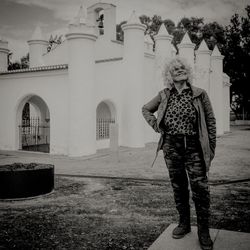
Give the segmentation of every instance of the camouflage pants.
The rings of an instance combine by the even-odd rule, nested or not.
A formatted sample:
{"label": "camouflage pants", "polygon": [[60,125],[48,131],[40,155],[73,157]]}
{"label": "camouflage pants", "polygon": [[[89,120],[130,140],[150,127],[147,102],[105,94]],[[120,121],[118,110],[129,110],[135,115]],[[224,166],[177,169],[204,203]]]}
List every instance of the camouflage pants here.
{"label": "camouflage pants", "polygon": [[206,175],[206,171],[198,138],[191,136],[181,136],[183,135],[174,136],[166,135],[163,147],[164,158],[169,171],[169,175],[174,193],[175,204],[180,216],[180,220],[186,220],[190,221],[189,191],[189,182],[192,193],[192,198],[194,202],[197,216],[197,224],[200,226],[208,226],[209,215],[210,199],[207,176]]}

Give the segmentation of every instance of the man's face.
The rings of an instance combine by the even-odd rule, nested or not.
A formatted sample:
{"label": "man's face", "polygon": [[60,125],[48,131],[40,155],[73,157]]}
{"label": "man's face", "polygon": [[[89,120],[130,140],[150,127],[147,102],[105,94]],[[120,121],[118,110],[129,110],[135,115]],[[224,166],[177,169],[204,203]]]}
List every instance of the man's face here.
{"label": "man's face", "polygon": [[177,63],[172,69],[170,72],[171,74],[171,76],[174,82],[183,81],[187,80],[187,71],[185,67],[185,66],[180,63]]}

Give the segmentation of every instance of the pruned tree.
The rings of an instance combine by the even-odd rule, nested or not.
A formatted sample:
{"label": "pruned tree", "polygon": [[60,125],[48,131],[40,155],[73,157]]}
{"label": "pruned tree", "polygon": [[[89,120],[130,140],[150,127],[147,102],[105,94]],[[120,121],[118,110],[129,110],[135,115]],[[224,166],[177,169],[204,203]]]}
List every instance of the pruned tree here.
{"label": "pruned tree", "polygon": [[49,44],[47,48],[47,51],[50,52],[53,48],[62,43],[62,35],[54,35],[56,36],[51,35],[49,40]]}
{"label": "pruned tree", "polygon": [[26,54],[26,56],[21,57],[20,61],[17,60],[13,62],[12,63],[11,58],[13,53],[11,51],[8,56],[8,70],[14,70],[28,68],[29,66],[29,53]]}

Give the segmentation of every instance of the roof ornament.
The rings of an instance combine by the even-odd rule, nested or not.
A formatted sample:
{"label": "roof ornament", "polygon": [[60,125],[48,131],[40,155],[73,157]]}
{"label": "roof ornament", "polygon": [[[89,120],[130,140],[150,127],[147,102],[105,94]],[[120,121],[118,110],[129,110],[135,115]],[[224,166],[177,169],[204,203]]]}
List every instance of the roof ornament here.
{"label": "roof ornament", "polygon": [[80,7],[80,9],[78,13],[79,23],[82,24],[86,24],[87,16],[87,9],[85,4],[83,3]]}
{"label": "roof ornament", "polygon": [[87,9],[85,4],[83,3],[85,2],[84,0],[80,7],[76,16],[71,20],[69,24],[72,25],[86,24],[87,22]]}
{"label": "roof ornament", "polygon": [[164,23],[162,23],[159,30],[157,35],[169,35],[169,34],[166,27]]}
{"label": "roof ornament", "polygon": [[141,23],[139,17],[137,15],[135,10],[134,9],[127,23],[128,24],[134,24]]}
{"label": "roof ornament", "polygon": [[200,44],[199,49],[198,47],[198,51],[209,51],[208,47],[204,39],[203,39],[201,43]]}
{"label": "roof ornament", "polygon": [[188,34],[188,32],[186,32],[181,42],[181,44],[192,44],[192,42]]}
{"label": "roof ornament", "polygon": [[39,25],[37,26],[36,27],[32,35],[31,40],[45,40],[42,33],[41,28]]}
{"label": "roof ornament", "polygon": [[212,52],[212,56],[221,56],[221,54],[219,50],[217,45],[216,44]]}

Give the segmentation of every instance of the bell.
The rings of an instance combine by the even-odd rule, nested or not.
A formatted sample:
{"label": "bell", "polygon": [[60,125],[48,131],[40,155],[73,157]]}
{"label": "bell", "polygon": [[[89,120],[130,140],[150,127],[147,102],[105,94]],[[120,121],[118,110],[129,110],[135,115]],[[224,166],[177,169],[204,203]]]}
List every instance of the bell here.
{"label": "bell", "polygon": [[100,21],[98,25],[98,28],[102,28],[100,29],[104,28],[103,21]]}

